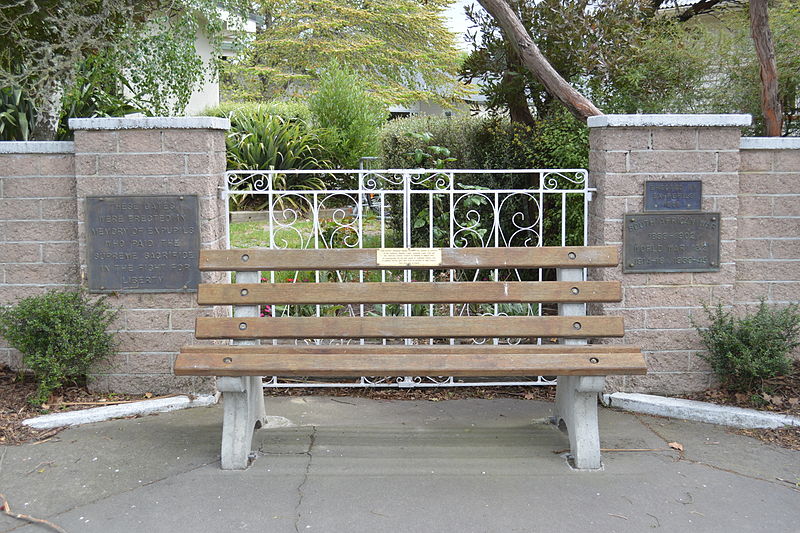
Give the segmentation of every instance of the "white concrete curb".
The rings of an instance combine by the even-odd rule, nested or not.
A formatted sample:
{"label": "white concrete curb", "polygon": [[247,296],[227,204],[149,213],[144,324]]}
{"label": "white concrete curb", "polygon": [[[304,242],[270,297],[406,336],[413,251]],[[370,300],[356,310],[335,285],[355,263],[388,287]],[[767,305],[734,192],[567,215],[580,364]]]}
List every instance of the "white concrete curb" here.
{"label": "white concrete curb", "polygon": [[587,124],[589,128],[600,127],[739,127],[752,125],[752,115],[742,114],[613,114],[611,115],[601,115],[588,117]]}
{"label": "white concrete curb", "polygon": [[111,419],[160,412],[165,412],[201,406],[214,405],[217,401],[216,395],[202,395],[191,399],[187,396],[180,396],[140,401],[131,403],[105,406],[83,410],[49,414],[25,420],[22,424],[38,429],[46,429],[64,426],[72,426],[103,421]]}
{"label": "white concrete curb", "polygon": [[787,426],[800,426],[800,418],[786,415],[729,406],[718,405],[705,402],[643,394],[618,392],[611,394],[603,394],[603,401],[605,405],[631,411],[654,415],[697,421],[740,428],[779,428]]}
{"label": "white concrete curb", "polygon": [[139,117],[121,118],[111,117],[89,118],[71,118],[68,122],[70,129],[75,130],[119,130],[142,129],[208,129],[225,130],[230,129],[230,122],[229,118],[198,116],[191,117]]}

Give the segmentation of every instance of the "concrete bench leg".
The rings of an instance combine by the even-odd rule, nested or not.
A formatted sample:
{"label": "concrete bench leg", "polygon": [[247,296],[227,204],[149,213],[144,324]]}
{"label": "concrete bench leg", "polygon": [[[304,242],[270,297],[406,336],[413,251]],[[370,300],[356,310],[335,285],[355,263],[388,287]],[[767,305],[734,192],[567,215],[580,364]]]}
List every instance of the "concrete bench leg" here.
{"label": "concrete bench leg", "polygon": [[249,464],[254,430],[260,427],[266,419],[263,391],[260,376],[249,376],[245,377],[220,377],[217,381],[217,387],[223,394],[224,413],[223,420],[221,452],[221,468],[226,470],[239,469],[246,469]]}
{"label": "concrete bench leg", "polygon": [[560,427],[562,421],[569,435],[571,453],[574,467],[578,469],[601,469],[600,445],[597,412],[597,394],[603,390],[605,376],[558,376],[554,423]]}

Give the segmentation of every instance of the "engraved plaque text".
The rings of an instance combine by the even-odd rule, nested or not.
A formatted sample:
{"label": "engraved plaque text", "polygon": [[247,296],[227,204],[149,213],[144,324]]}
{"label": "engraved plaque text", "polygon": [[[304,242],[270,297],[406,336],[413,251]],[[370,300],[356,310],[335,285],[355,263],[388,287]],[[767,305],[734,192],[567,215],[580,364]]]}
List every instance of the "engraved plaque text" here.
{"label": "engraved plaque text", "polygon": [[632,213],[624,215],[623,240],[623,272],[629,273],[644,272],[695,272],[718,271],[720,258],[720,213]]}
{"label": "engraved plaque text", "polygon": [[702,181],[645,181],[645,211],[697,211],[701,210],[702,194]]}
{"label": "engraved plaque text", "polygon": [[200,239],[198,200],[196,195],[171,196],[111,196],[86,198],[87,273],[90,292],[187,292],[196,290],[199,280],[198,258]]}

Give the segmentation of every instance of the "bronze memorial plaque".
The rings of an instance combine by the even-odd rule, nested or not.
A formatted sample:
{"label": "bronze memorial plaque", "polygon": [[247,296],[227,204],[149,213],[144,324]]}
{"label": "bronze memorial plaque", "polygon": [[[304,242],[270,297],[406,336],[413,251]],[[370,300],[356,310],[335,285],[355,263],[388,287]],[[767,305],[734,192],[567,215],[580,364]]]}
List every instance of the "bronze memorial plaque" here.
{"label": "bronze memorial plaque", "polygon": [[623,273],[651,272],[697,272],[718,271],[720,258],[720,213],[630,213],[624,215],[623,238]]}
{"label": "bronze memorial plaque", "polygon": [[88,287],[91,292],[187,292],[196,291],[200,276],[198,265],[200,234],[198,199],[197,195],[154,195],[150,196],[111,196],[86,198],[86,223]]}
{"label": "bronze memorial plaque", "polygon": [[689,181],[645,181],[644,211],[700,211],[702,202],[702,182],[698,180]]}

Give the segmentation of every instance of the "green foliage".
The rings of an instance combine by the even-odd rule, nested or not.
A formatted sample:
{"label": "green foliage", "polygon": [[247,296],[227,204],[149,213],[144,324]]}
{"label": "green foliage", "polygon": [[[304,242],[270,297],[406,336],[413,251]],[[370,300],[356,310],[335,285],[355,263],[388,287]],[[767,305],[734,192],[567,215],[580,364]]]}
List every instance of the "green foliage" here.
{"label": "green foliage", "polygon": [[455,79],[459,58],[454,36],[447,28],[441,15],[448,2],[441,0],[397,0],[390,2],[365,2],[358,0],[259,0],[257,11],[264,19],[264,25],[226,70],[229,79],[236,88],[237,98],[262,100],[280,96],[310,94],[320,81],[321,67],[333,60],[356,70],[363,79],[369,91],[385,103],[408,103],[423,100],[431,100],[447,103],[465,90]]}
{"label": "green foliage", "polygon": [[309,107],[315,126],[324,130],[323,141],[328,149],[335,167],[347,169],[358,168],[361,157],[374,156],[377,150],[377,137],[379,129],[385,120],[387,115],[384,104],[368,94],[359,76],[335,63],[330,63],[320,78],[318,89],[311,98]]}
{"label": "green foliage", "polygon": [[0,88],[0,141],[26,141],[30,139],[32,125],[35,119],[35,112],[32,103],[23,97],[21,89],[17,88]]}
{"label": "green foliage", "polygon": [[[430,144],[447,148],[454,160],[449,168],[475,168],[478,163],[472,142],[484,126],[486,119],[467,116],[456,116],[450,117],[421,115],[393,120],[383,126],[379,134],[379,150],[383,168],[416,168],[420,166],[416,161],[414,154],[417,149],[424,149]],[[430,136],[426,141],[409,134],[419,134],[426,133]]]}
{"label": "green foliage", "polygon": [[761,391],[762,380],[788,373],[792,366],[791,351],[800,345],[800,306],[790,305],[781,309],[771,309],[762,301],[757,312],[740,318],[735,317],[732,313],[724,311],[721,305],[713,309],[706,308],[705,312],[711,324],[705,329],[692,320],[692,324],[696,328],[707,351],[699,355],[710,364],[724,388],[736,392]]}
{"label": "green foliage", "polygon": [[115,347],[114,336],[106,331],[117,314],[102,298],[90,300],[84,292],[50,292],[42,295],[26,298],[15,305],[0,311],[0,334],[15,348],[22,352],[24,365],[32,371],[38,383],[38,390],[31,402],[38,405],[46,401],[52,391],[66,383],[85,377],[91,365],[111,355]]}
{"label": "green foliage", "polygon": [[298,119],[308,124],[311,123],[311,113],[306,102],[295,100],[272,100],[264,103],[248,102],[225,102],[213,107],[207,108],[201,113],[204,116],[212,116],[228,118],[235,114],[254,115],[276,115],[288,120]]}

